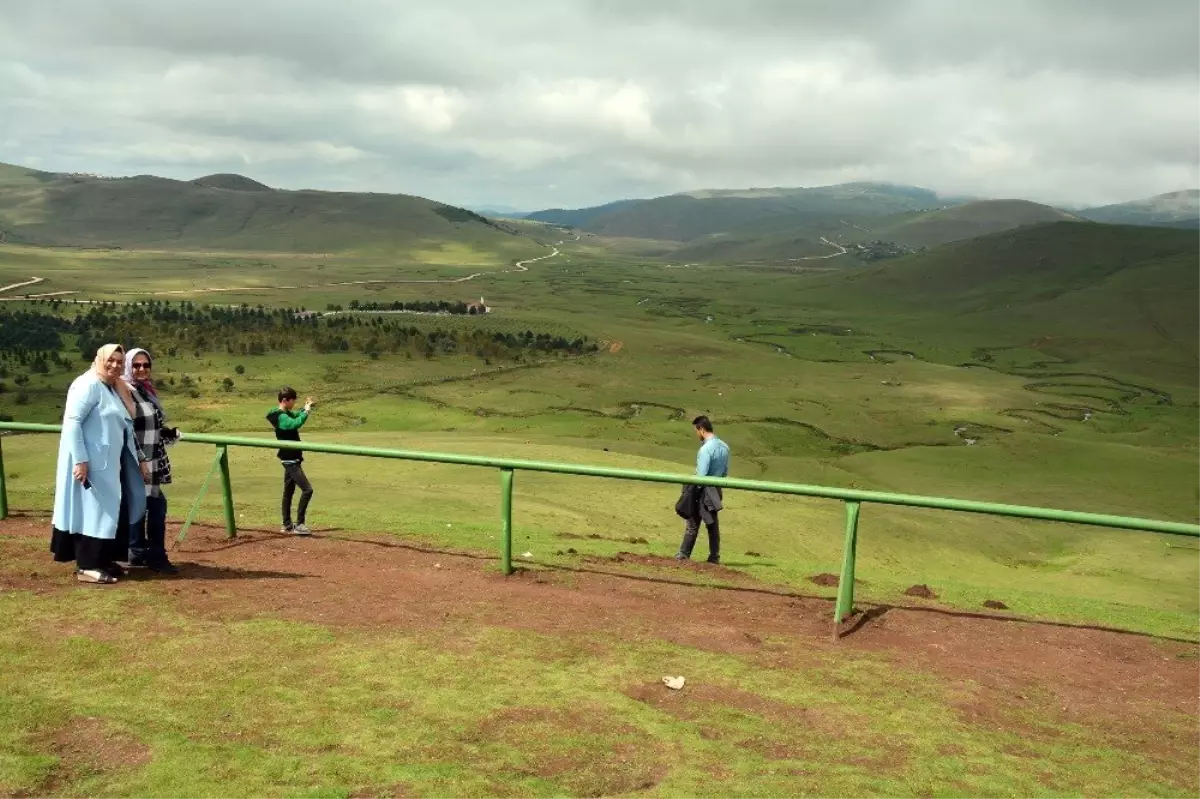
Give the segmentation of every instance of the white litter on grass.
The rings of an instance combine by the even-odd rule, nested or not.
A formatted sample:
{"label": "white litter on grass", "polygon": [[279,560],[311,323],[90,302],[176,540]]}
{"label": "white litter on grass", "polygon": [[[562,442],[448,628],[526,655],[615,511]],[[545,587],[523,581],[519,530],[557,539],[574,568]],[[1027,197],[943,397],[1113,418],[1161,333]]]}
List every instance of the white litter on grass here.
{"label": "white litter on grass", "polygon": [[522,557],[527,558],[532,558],[534,553],[530,552],[526,552],[522,554]]}
{"label": "white litter on grass", "polygon": [[676,691],[681,690],[684,686],[686,681],[683,676],[664,676],[661,681],[669,688]]}

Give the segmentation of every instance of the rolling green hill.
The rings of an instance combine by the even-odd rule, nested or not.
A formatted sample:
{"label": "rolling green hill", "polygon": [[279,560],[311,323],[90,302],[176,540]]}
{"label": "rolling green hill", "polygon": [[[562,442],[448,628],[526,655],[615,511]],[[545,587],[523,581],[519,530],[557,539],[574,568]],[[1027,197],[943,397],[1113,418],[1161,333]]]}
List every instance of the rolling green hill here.
{"label": "rolling green hill", "polygon": [[150,176],[111,179],[92,176],[49,173],[0,164],[0,230],[8,242],[56,246],[319,252],[436,251],[489,252],[516,257],[539,252],[538,244],[511,229],[467,210],[408,195],[276,190],[239,175],[212,175],[189,182]]}
{"label": "rolling green hill", "polygon": [[984,200],[922,213],[906,214],[864,223],[870,234],[857,230],[860,235],[851,238],[873,238],[892,241],[914,247],[932,247],[954,241],[960,241],[1027,225],[1066,221],[1082,221],[1079,217],[1056,208],[1022,200]]}
{"label": "rolling green hill", "polygon": [[210,188],[240,191],[274,191],[271,187],[241,175],[226,173],[219,173],[202,177],[191,182],[195,185]]}
{"label": "rolling green hill", "polygon": [[669,258],[688,262],[759,263],[786,263],[828,257],[838,252],[835,246],[822,242],[824,238],[849,248],[852,255],[861,253],[855,244],[874,241],[892,242],[913,249],[926,248],[1028,225],[1065,221],[1083,221],[1078,217],[1055,208],[1021,200],[985,200],[928,211],[908,212],[879,217],[859,217],[848,214],[834,218],[801,212],[757,218],[726,233],[712,234],[690,241],[670,253]]}
{"label": "rolling green hill", "polygon": [[1087,209],[1081,212],[1082,216],[1097,221],[1121,224],[1191,228],[1200,227],[1200,190],[1188,190],[1159,195],[1141,200]]}
{"label": "rolling green hill", "polygon": [[617,201],[598,206],[576,209],[565,209],[557,208],[543,210],[525,214],[524,218],[539,222],[576,227],[584,227],[593,219],[621,209],[645,202],[645,200],[631,199]]}
{"label": "rolling green hill", "polygon": [[860,323],[901,333],[911,342],[957,342],[959,349],[975,349],[987,362],[1038,363],[1091,368],[1171,386],[1193,396],[1200,371],[1197,349],[1200,333],[1198,249],[1200,237],[1192,231],[1062,222],[992,234],[862,269],[823,275],[801,284],[806,303]]}
{"label": "rolling green hill", "polygon": [[939,201],[933,192],[913,187],[878,183],[851,183],[825,187],[730,190],[706,190],[639,201],[628,201],[577,212],[537,212],[529,218],[568,224],[605,236],[689,242],[707,235],[734,233],[763,235],[838,224],[839,220],[873,217],[937,207]]}
{"label": "rolling green hill", "polygon": [[750,233],[714,234],[688,243],[669,252],[666,257],[676,261],[703,263],[780,263],[809,258],[820,258],[839,251],[822,243],[819,234],[808,230],[797,231],[762,235]]}

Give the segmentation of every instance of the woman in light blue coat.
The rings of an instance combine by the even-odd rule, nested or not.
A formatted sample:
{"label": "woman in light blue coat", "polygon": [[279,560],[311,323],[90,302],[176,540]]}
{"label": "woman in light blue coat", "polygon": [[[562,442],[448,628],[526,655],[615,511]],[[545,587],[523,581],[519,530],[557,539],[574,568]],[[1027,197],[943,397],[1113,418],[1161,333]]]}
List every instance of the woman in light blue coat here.
{"label": "woman in light blue coat", "polygon": [[68,392],[59,447],[51,549],[57,562],[77,561],[77,579],[81,582],[105,585],[115,583],[124,573],[115,561],[126,560],[129,525],[145,514],[145,457],[135,442],[131,412],[133,402],[128,387],[120,378],[124,370],[124,351],[119,345],[111,344],[100,348],[91,370],[75,379]]}

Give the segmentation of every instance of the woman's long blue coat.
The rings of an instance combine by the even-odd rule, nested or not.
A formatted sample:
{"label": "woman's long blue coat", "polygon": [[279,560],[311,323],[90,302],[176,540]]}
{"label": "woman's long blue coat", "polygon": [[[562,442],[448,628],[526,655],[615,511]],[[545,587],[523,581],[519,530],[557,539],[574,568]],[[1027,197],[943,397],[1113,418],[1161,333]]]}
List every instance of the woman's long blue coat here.
{"label": "woman's long blue coat", "polygon": [[[52,524],[57,529],[101,539],[115,539],[120,511],[122,485],[122,459],[125,452],[138,464],[141,454],[134,443],[133,424],[120,397],[93,372],[87,372],[73,381],[68,392],[64,413],[56,473],[56,489]],[[145,514],[145,489],[138,471],[126,469],[124,486],[130,521],[139,519]],[[72,471],[75,464],[87,461],[89,469],[90,490],[73,478]]]}

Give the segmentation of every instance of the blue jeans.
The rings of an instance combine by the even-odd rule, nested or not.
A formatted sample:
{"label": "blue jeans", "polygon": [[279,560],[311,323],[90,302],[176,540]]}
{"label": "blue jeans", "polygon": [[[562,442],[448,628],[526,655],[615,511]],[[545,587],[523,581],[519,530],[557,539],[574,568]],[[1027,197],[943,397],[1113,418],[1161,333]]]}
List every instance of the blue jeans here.
{"label": "blue jeans", "polygon": [[151,564],[156,565],[166,563],[168,558],[165,548],[166,520],[168,503],[165,495],[146,497],[146,514],[142,519],[132,523],[130,527],[130,562],[146,565]]}

